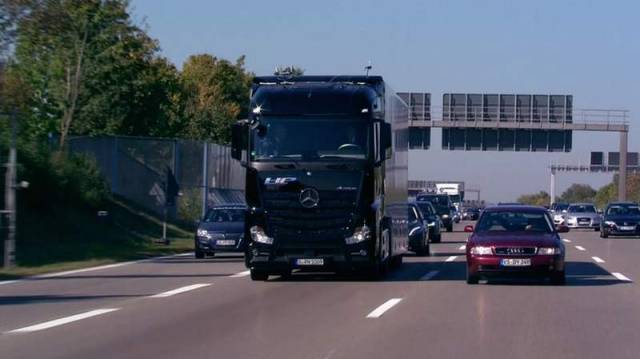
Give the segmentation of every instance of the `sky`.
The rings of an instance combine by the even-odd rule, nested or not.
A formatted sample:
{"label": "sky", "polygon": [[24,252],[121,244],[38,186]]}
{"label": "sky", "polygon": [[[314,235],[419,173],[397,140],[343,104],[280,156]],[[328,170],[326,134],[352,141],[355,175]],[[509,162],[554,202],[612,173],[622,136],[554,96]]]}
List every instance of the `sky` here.
{"label": "sky", "polygon": [[[231,60],[246,55],[246,68],[258,75],[270,75],[277,65],[294,65],[304,68],[307,74],[363,74],[363,67],[371,61],[374,74],[382,75],[396,91],[430,92],[434,106],[441,106],[442,93],[534,93],[573,94],[575,109],[588,108],[625,109],[630,111],[629,151],[640,151],[640,28],[637,21],[640,8],[639,1],[573,1],[551,0],[521,1],[425,1],[347,1],[299,1],[133,0],[131,7],[136,21],[145,24],[151,36],[159,40],[163,54],[179,67],[190,54],[208,53]],[[479,189],[483,199],[490,201],[514,201],[519,195],[550,189],[548,164],[588,164],[590,151],[619,151],[619,134],[574,132],[572,153],[546,153],[458,151],[441,151],[441,130],[432,130],[431,150],[410,151],[409,179],[464,180],[467,188]],[[585,183],[597,188],[609,182],[613,174],[578,174],[565,173],[555,176],[558,195],[573,183]]]}

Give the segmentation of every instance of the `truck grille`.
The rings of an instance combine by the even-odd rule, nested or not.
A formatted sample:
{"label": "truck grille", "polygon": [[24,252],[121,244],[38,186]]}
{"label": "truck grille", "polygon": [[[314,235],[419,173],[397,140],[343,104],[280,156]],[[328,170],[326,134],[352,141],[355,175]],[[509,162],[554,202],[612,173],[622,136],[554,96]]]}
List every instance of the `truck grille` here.
{"label": "truck grille", "polygon": [[299,194],[295,192],[264,192],[264,207],[268,214],[267,222],[269,231],[276,237],[281,245],[294,245],[298,243],[344,241],[344,237],[348,236],[352,222],[353,213],[356,203],[356,192],[319,191],[319,201],[317,207],[309,209],[302,206],[299,201]]}
{"label": "truck grille", "polygon": [[495,250],[496,255],[519,256],[530,255],[534,255],[537,251],[537,247],[496,247]]}

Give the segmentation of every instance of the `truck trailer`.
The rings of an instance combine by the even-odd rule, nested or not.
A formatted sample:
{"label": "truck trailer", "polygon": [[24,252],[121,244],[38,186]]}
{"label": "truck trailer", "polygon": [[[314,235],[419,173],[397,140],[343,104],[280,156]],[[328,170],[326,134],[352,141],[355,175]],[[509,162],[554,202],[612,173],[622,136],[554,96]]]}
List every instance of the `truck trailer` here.
{"label": "truck trailer", "polygon": [[290,275],[293,269],[317,271],[356,272],[378,279],[387,269],[402,263],[402,256],[408,249],[407,217],[408,133],[408,107],[379,76],[286,76],[255,77],[252,85],[248,120],[239,121],[232,126],[232,156],[246,168],[246,183],[245,194],[247,206],[244,236],[249,239],[244,259],[253,280],[267,280],[270,275]]}

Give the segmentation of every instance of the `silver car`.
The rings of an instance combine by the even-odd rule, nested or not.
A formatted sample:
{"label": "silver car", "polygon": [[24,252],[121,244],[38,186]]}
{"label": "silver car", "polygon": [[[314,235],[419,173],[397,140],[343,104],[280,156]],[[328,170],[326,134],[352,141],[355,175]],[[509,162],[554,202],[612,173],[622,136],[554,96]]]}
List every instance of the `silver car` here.
{"label": "silver car", "polygon": [[594,205],[590,203],[576,203],[570,205],[564,215],[566,225],[571,228],[582,228],[593,229],[598,232],[601,220],[601,215],[597,211]]}

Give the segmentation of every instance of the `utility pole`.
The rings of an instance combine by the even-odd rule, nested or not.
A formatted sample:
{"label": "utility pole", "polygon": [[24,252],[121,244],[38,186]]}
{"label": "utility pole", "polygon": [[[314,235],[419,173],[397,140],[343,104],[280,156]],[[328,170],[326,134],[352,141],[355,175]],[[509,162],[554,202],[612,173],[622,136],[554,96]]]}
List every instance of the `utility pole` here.
{"label": "utility pole", "polygon": [[553,168],[551,168],[550,185],[550,207],[555,201],[555,169]]}
{"label": "utility pole", "polygon": [[621,131],[620,134],[619,165],[618,192],[618,201],[626,201],[626,188],[627,166],[628,138],[628,131]]}
{"label": "utility pole", "polygon": [[8,160],[6,164],[5,185],[5,213],[8,218],[8,232],[4,245],[4,269],[11,269],[15,264],[15,257],[16,217],[16,165],[17,157],[16,142],[17,128],[15,110],[10,114],[11,122],[11,135]]}

